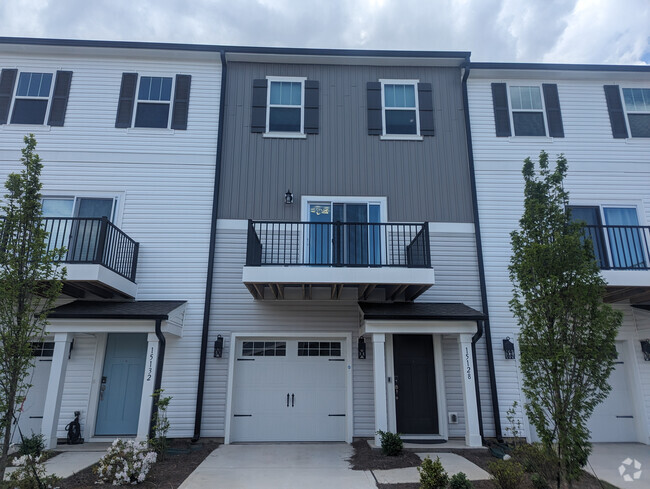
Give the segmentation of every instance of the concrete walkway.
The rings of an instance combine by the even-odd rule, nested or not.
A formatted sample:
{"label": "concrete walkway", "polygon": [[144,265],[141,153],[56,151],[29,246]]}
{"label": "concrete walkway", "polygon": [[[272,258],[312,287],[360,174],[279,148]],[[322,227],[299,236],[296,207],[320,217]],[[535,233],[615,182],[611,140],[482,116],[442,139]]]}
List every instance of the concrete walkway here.
{"label": "concrete walkway", "polygon": [[[469,480],[486,480],[491,477],[487,472],[465,458],[459,455],[451,453],[416,453],[422,460],[428,456],[434,461],[438,456],[444,468],[450,477],[455,474],[460,472],[464,472]],[[373,472],[378,482],[387,484],[408,483],[419,483],[420,477],[416,467],[385,470],[374,470]]]}
{"label": "concrete walkway", "polygon": [[330,444],[257,444],[223,445],[210,454],[178,489],[204,489],[217,486],[232,489],[293,489],[297,487],[304,489],[375,489],[376,485],[371,472],[350,470],[347,459],[352,456],[353,448],[347,444],[332,443]]}
{"label": "concrete walkway", "polygon": [[584,469],[594,474],[599,478],[618,487],[634,489],[650,489],[650,446],[637,443],[594,443],[592,453],[589,458],[589,465]]}
{"label": "concrete walkway", "polygon": [[[96,463],[105,454],[108,444],[82,444],[84,445],[66,446],[60,446],[54,451],[62,452],[44,463],[47,475],[55,475],[61,478],[66,478]],[[8,479],[8,474],[15,470],[15,467],[8,467],[4,478]]]}

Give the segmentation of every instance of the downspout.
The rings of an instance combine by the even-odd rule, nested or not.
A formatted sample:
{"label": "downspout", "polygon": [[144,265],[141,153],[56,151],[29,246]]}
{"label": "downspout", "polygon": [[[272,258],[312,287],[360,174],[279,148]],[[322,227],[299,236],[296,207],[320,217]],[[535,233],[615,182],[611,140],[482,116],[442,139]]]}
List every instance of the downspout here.
{"label": "downspout", "polygon": [[218,202],[222,155],[224,110],[226,86],[226,61],[225,50],[221,48],[220,52],[222,73],[221,78],[217,145],[216,154],[214,184],[208,261],[202,331],[198,382],[196,402],[194,433],[192,441],[196,442],[200,438],[204,395],[205,373],[207,357],[207,351],[213,282],[216,240]]}
{"label": "downspout", "polygon": [[[488,363],[488,367],[492,406],[496,437],[498,441],[502,441],[502,433],[498,397],[494,364],[488,305],[484,264],[478,204],[471,132],[467,86],[467,82],[470,72],[469,56],[463,66],[462,88],[465,120],[466,138],[467,143],[474,218],[475,237],[477,250],[482,309],[486,317],[484,321],[478,323],[478,329],[472,340],[472,347],[474,359],[474,371],[477,372],[476,350],[475,345],[484,333],[485,334]],[[477,395],[481,436],[483,436],[478,378],[475,374],[475,387]]]}
{"label": "downspout", "polygon": [[[161,388],[162,375],[166,343],[166,339],[161,331],[162,319],[156,319],[155,324],[155,333],[159,342],[157,360],[154,382],[154,394]],[[151,438],[155,437],[153,420],[158,411],[158,403],[156,398],[156,402],[153,402],[150,419],[149,432]]]}

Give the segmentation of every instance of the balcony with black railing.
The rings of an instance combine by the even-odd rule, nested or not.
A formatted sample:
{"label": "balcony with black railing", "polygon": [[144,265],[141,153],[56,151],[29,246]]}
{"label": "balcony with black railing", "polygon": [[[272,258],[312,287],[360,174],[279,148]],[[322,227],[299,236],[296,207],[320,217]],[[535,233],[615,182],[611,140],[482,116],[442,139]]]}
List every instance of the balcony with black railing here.
{"label": "balcony with black railing", "polygon": [[[131,298],[135,296],[137,286],[135,282],[138,258],[139,244],[106,218],[62,217],[43,217],[42,222],[43,229],[48,233],[46,245],[47,252],[56,252],[55,261],[66,267],[66,274],[62,294],[77,298],[88,297],[97,297],[109,299],[114,297]],[[0,233],[2,228],[0,220]]]}
{"label": "balcony with black railing", "polygon": [[650,226],[610,225],[585,225],[584,230],[585,236],[589,237],[593,245],[595,257],[601,269],[603,277],[608,283],[607,301],[614,302],[621,300],[643,301],[650,300]]}
{"label": "balcony with black railing", "polygon": [[[431,259],[428,223],[311,222],[249,221],[248,226],[246,264],[242,279],[255,298],[315,298],[313,294],[314,288],[326,289],[330,299],[350,298],[356,293],[357,298],[381,297],[385,300],[412,300],[433,285],[434,280]],[[317,293],[318,298],[324,298],[322,290]]]}

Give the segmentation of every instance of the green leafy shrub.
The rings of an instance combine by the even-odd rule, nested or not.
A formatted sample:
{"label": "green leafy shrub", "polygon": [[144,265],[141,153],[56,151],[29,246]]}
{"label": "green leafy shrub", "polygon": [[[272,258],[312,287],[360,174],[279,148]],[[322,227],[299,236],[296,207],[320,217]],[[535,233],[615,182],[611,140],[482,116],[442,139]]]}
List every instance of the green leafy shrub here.
{"label": "green leafy shrub", "polygon": [[539,474],[536,473],[532,474],[531,479],[532,484],[535,489],[550,489],[550,487],[547,481]]}
{"label": "green leafy shrub", "polygon": [[474,489],[474,487],[470,480],[467,477],[465,473],[459,472],[451,477],[449,483],[449,489]]}
{"label": "green leafy shrub", "polygon": [[558,478],[559,462],[556,454],[549,450],[539,443],[523,444],[516,448],[513,453],[513,457],[515,461],[519,462],[527,473],[533,474],[538,481],[533,483],[537,489],[541,489],[555,484]]}
{"label": "green leafy shrub", "polygon": [[428,457],[426,457],[417,469],[420,475],[420,489],[445,489],[449,482],[449,478],[447,473],[444,469],[438,456],[434,462]]}
{"label": "green leafy shrub", "polygon": [[489,463],[488,468],[494,478],[495,485],[500,489],[517,489],[521,487],[524,473],[524,470],[521,464],[513,460],[497,460]]}
{"label": "green leafy shrub", "polygon": [[54,475],[47,475],[44,463],[44,458],[39,456],[24,455],[14,459],[12,464],[17,468],[9,474],[5,487],[13,489],[48,489],[56,487],[60,479]]}
{"label": "green leafy shrub", "polygon": [[18,447],[18,454],[21,456],[28,455],[34,457],[39,457],[42,453],[45,447],[43,434],[38,434],[32,433],[32,435],[28,437],[23,437]]}
{"label": "green leafy shrub", "polygon": [[403,448],[403,442],[399,434],[396,433],[386,432],[380,430],[376,432],[380,435],[382,451],[385,455],[390,456],[397,456],[402,452]]}
{"label": "green leafy shrub", "polygon": [[93,469],[93,471],[99,478],[99,483],[103,483],[115,485],[129,485],[143,483],[149,471],[157,459],[157,454],[153,451],[149,451],[146,443],[129,440],[116,439],[108,449],[107,452]]}
{"label": "green leafy shrub", "polygon": [[158,389],[151,395],[157,407],[156,413],[152,417],[153,425],[153,436],[149,440],[149,447],[156,452],[160,461],[164,461],[169,444],[167,437],[168,432],[170,428],[170,423],[167,414],[167,410],[172,399],[170,396],[163,396],[164,389]]}

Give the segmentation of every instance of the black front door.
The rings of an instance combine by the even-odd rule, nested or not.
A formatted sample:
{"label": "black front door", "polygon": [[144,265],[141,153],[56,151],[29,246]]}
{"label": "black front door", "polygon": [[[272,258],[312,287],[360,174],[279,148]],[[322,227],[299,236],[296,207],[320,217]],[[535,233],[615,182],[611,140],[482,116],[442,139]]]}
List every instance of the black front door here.
{"label": "black front door", "polygon": [[393,350],[394,362],[397,432],[404,434],[439,434],[436,390],[433,351],[433,340],[431,335],[393,335]]}

